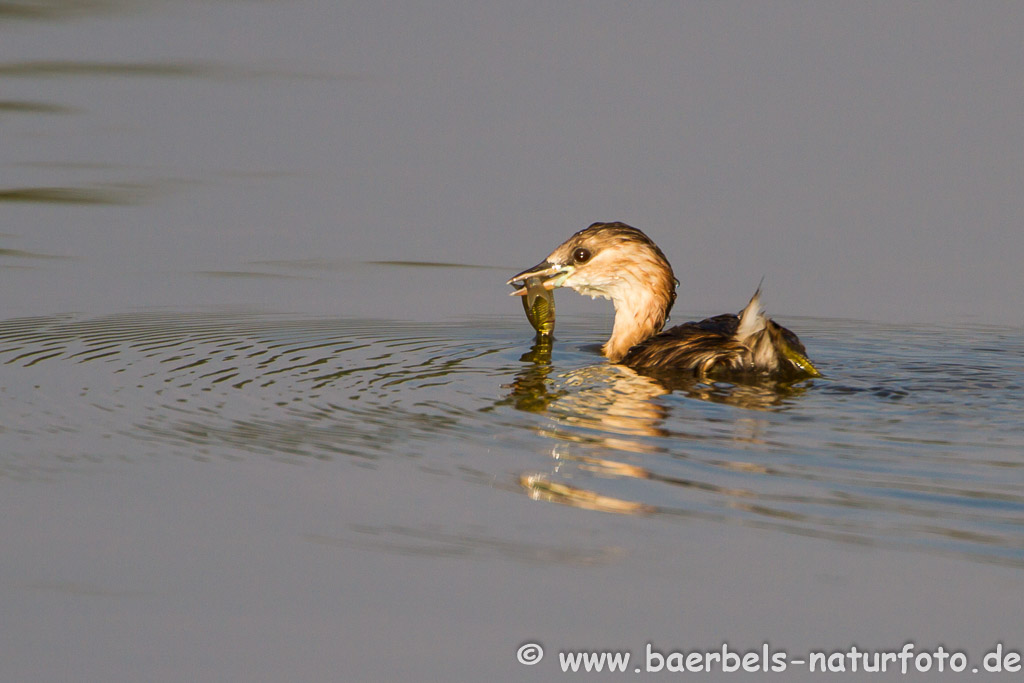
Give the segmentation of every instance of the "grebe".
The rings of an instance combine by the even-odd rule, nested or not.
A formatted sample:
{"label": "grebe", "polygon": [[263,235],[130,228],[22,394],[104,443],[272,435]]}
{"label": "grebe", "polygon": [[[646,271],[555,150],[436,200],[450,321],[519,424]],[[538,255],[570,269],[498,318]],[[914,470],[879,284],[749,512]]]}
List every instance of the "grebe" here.
{"label": "grebe", "polygon": [[677,281],[671,267],[660,248],[640,230],[620,222],[596,223],[576,233],[560,245],[541,263],[514,276],[507,283],[515,285],[522,283],[512,295],[527,294],[525,283],[529,278],[541,278],[545,289],[567,286],[582,294],[611,299],[616,311],[612,335],[602,347],[602,353],[612,361],[638,369],[688,371],[698,375],[717,377],[740,374],[768,375],[787,378],[816,377],[821,375],[807,357],[805,348],[794,333],[766,317],[760,305],[760,286],[739,315],[724,314],[661,331],[676,298]]}

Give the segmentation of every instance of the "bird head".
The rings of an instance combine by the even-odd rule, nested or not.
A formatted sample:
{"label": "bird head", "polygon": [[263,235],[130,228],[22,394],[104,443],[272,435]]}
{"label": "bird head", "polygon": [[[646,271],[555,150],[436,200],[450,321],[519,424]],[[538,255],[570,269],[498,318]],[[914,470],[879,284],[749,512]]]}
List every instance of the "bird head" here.
{"label": "bird head", "polygon": [[[640,230],[619,222],[609,223],[596,223],[576,233],[556,248],[543,262],[512,277],[507,283],[517,285],[532,277],[541,277],[545,288],[550,289],[568,287],[584,295],[612,299],[617,307],[634,299],[658,296],[667,314],[674,301],[676,281],[672,269],[660,248]],[[512,295],[524,295],[527,289],[519,285]]]}

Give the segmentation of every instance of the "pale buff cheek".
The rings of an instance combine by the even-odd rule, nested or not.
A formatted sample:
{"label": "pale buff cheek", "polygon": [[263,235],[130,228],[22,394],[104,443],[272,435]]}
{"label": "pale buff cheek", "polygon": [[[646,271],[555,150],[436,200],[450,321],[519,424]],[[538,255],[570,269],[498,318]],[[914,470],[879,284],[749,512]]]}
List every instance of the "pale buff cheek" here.
{"label": "pale buff cheek", "polygon": [[617,361],[635,344],[660,331],[665,321],[665,313],[673,293],[674,285],[664,272],[664,266],[648,259],[640,259],[627,270],[594,263],[591,268],[583,269],[566,279],[564,285],[584,295],[611,299],[615,305],[616,315],[612,336],[603,348],[605,355]]}

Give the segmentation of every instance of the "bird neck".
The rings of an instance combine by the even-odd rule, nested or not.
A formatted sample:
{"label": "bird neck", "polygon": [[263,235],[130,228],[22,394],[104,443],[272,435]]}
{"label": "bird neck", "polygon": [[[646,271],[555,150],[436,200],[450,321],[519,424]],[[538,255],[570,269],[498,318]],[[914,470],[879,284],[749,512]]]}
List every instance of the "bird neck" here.
{"label": "bird neck", "polygon": [[658,333],[662,328],[674,298],[672,289],[668,295],[648,285],[622,288],[612,296],[616,312],[612,335],[602,348],[603,354],[614,362],[620,361],[633,346]]}

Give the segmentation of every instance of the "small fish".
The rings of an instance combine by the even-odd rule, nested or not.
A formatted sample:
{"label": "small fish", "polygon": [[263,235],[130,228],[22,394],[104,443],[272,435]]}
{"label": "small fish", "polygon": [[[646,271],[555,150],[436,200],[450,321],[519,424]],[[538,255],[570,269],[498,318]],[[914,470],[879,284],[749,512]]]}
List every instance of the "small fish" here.
{"label": "small fish", "polygon": [[543,287],[543,279],[539,277],[531,277],[524,280],[527,291],[522,297],[523,306],[530,323],[540,336],[552,336],[555,324],[555,304],[552,291]]}

